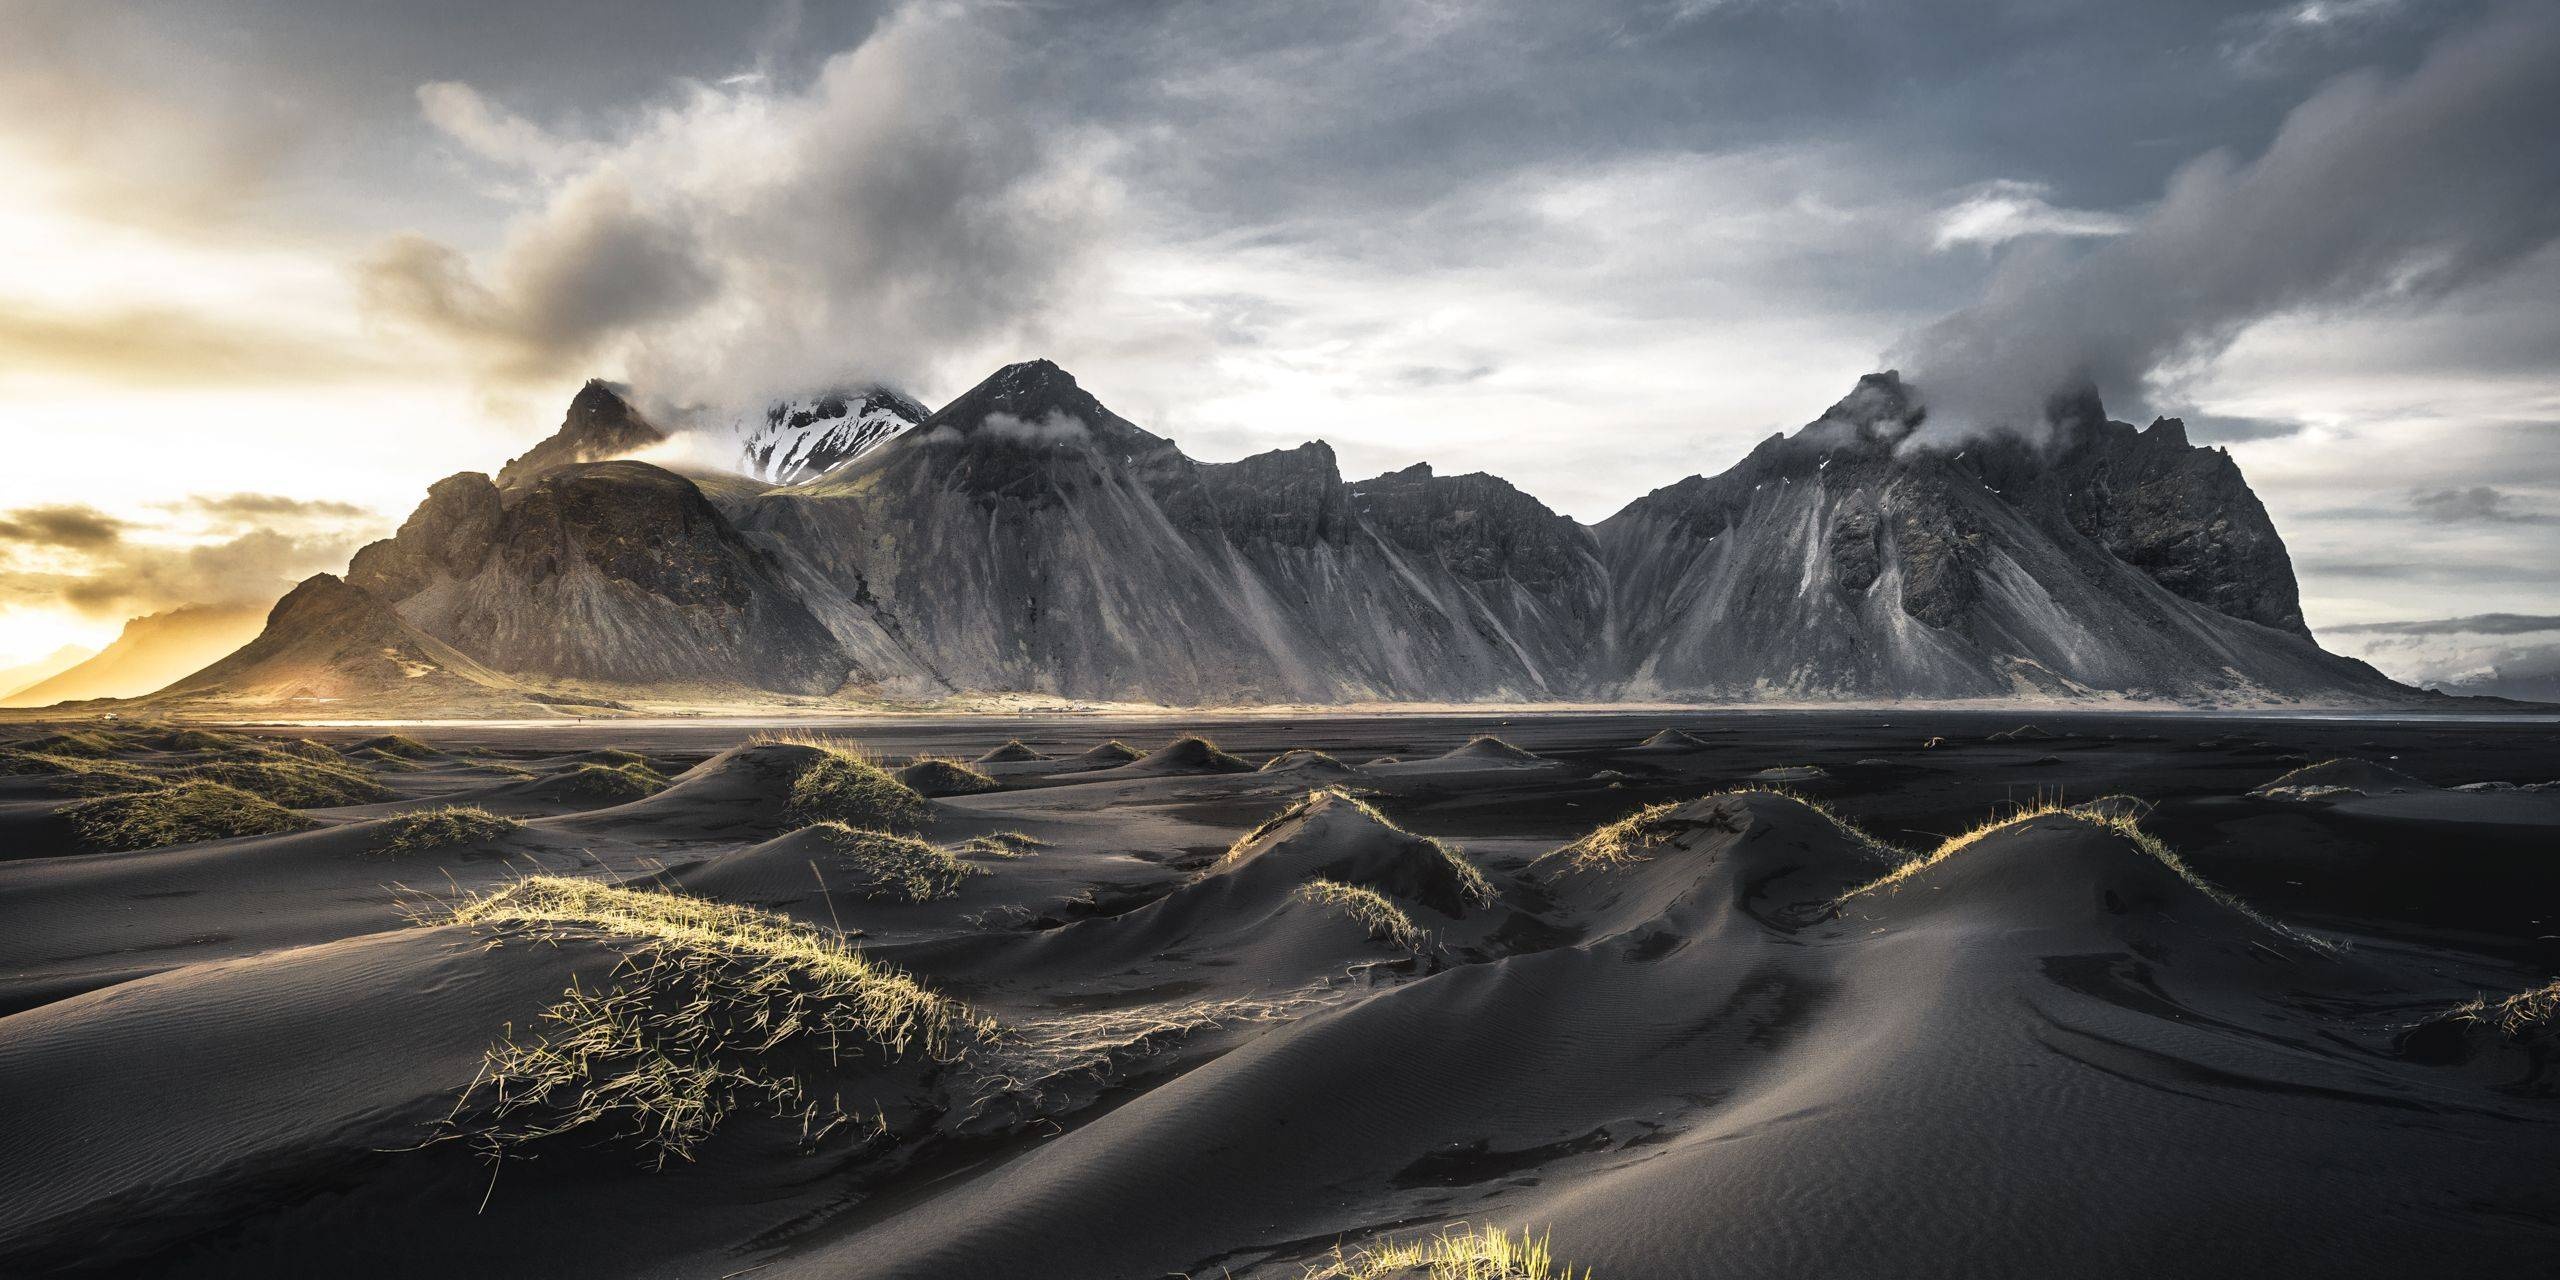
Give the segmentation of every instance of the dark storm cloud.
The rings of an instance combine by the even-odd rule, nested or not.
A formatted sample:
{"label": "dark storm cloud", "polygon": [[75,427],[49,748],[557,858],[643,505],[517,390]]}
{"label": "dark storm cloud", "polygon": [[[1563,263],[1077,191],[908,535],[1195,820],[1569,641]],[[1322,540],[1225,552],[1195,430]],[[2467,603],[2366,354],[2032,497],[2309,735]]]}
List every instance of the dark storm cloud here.
{"label": "dark storm cloud", "polygon": [[269,493],[244,492],[221,495],[200,495],[189,498],[182,505],[190,510],[222,520],[275,520],[320,521],[375,518],[376,512],[359,504],[326,499],[304,499]]}
{"label": "dark storm cloud", "polygon": [[2549,121],[2560,116],[2560,6],[2520,7],[2448,39],[2405,78],[2358,73],[2332,83],[2291,113],[2265,150],[2246,164],[2217,151],[2179,170],[2158,204],[2130,232],[2083,253],[2048,241],[2007,258],[1980,302],[1912,335],[1896,358],[1933,402],[1932,436],[1949,439],[1977,429],[2039,427],[2046,398],[2083,378],[2109,391],[2134,391],[2165,366],[2208,361],[2254,322],[2288,310],[2434,298],[2490,277],[2560,237],[2560,147],[2552,146]]}
{"label": "dark storm cloud", "polygon": [[102,548],[118,542],[129,526],[123,521],[86,505],[65,504],[20,509],[0,514],[0,541],[83,550]]}
{"label": "dark storm cloud", "polygon": [[2512,495],[2488,486],[2470,487],[2421,492],[2411,496],[2411,506],[2422,517],[2440,523],[2540,523],[2554,521],[2553,516],[2517,508]]}
{"label": "dark storm cloud", "polygon": [[373,311],[481,351],[500,377],[558,376],[612,357],[646,392],[683,401],[734,401],[848,376],[847,361],[905,382],[942,354],[1036,322],[1082,261],[1103,192],[1077,159],[1075,139],[1010,106],[1010,73],[1030,52],[934,8],[905,11],[799,86],[777,88],[762,77],[695,89],[611,140],[561,139],[456,84],[431,85],[423,97],[432,118],[491,163],[558,172],[541,203],[513,222],[504,247],[485,268],[454,248],[421,235],[394,238],[364,266],[361,283]]}

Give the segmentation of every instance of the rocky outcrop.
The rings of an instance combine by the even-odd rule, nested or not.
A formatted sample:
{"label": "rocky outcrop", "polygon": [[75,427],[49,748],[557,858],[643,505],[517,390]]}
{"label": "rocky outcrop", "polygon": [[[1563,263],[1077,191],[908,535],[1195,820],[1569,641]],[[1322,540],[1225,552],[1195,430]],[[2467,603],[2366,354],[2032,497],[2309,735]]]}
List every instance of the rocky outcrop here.
{"label": "rocky outcrop", "polygon": [[576,394],[559,430],[524,454],[508,462],[495,479],[501,488],[514,488],[561,467],[620,458],[668,439],[668,433],[642,416],[627,398],[627,389],[601,380],[591,380]]}
{"label": "rocky outcrop", "polygon": [[395,538],[360,551],[350,572],[357,584],[396,604],[402,618],[492,667],[530,677],[634,684],[703,683],[807,694],[831,692],[846,678],[850,662],[782,576],[772,556],[743,537],[688,479],[648,464],[621,460],[557,468],[504,493],[481,477],[463,474],[441,483]]}

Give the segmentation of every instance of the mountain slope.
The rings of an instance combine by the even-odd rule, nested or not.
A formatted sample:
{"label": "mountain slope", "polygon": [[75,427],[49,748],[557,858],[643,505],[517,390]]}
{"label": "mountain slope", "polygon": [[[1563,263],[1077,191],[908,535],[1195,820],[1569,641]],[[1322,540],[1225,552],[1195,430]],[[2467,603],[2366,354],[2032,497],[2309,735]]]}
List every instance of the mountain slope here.
{"label": "mountain slope", "polygon": [[624,683],[729,685],[799,694],[826,693],[841,683],[848,664],[842,652],[779,575],[773,557],[745,540],[691,480],[643,462],[614,461],[561,466],[505,488],[470,472],[443,480],[394,538],[357,553],[348,580],[394,606],[405,621],[491,667],[524,676]]}
{"label": "mountain slope", "polygon": [[520,685],[409,625],[379,599],[335,576],[322,573],[304,581],[273,607],[260,634],[238,651],[162,690],[160,700],[216,701],[263,705],[319,702],[358,703],[371,706],[422,705],[443,708],[525,704]]}
{"label": "mountain slope", "polygon": [[[1030,689],[1071,696],[1185,703],[1552,695],[1569,688],[1581,634],[1571,620],[1596,612],[1597,564],[1580,529],[1489,476],[1383,485],[1362,503],[1320,443],[1223,464],[1202,464],[1104,407],[1057,366],[1039,360],[1006,368],[887,445],[812,484],[765,494],[741,521],[776,552],[871,683],[889,688]],[[1535,581],[1517,579],[1491,546],[1512,535],[1545,548]]]}
{"label": "mountain slope", "polygon": [[2146,431],[2103,420],[2092,399],[2060,422],[2053,452],[2002,438],[1947,452],[1902,447],[1920,412],[1895,377],[1873,375],[1830,412],[1794,435],[1768,439],[1734,469],[1715,477],[1694,477],[1641,498],[1595,529],[1621,603],[1597,682],[1611,696],[1657,698],[1990,697],[2108,693],[2210,703],[2407,694],[2363,664],[2319,651],[2302,628],[2296,586],[2279,538],[2225,454],[2187,446],[2181,424],[2165,419]]}
{"label": "mountain slope", "polygon": [[65,644],[52,652],[25,663],[0,670],[0,705],[5,705],[9,696],[69,669],[94,656],[98,652],[75,644]]}
{"label": "mountain slope", "polygon": [[[637,461],[557,463],[618,438],[617,396],[591,383],[561,434],[510,466],[513,482],[468,473],[440,481],[395,537],[358,552],[347,581],[394,608],[402,623],[507,677],[642,687],[912,697],[999,690],[1180,705],[1387,700],[1681,700],[2118,697],[2214,705],[2401,700],[2422,696],[2310,641],[2283,543],[2227,454],[2191,447],[2174,419],[2141,430],[2107,420],[2092,395],[2057,402],[2055,443],[1984,440],[1948,452],[1909,446],[1924,411],[1894,374],[1873,375],[1807,428],[1766,441],[1730,471],[1668,485],[1587,528],[1492,475],[1437,476],[1427,465],[1349,483],[1322,442],[1209,464],[1112,412],[1053,363],[1009,365],[934,413],[797,483],[681,475]],[[806,470],[826,459],[776,439],[783,463]]]}
{"label": "mountain slope", "polygon": [[192,605],[131,619],[113,642],[88,659],[0,700],[0,706],[37,707],[66,701],[137,696],[151,692],[228,654],[258,635],[266,610],[254,605]]}
{"label": "mountain slope", "polygon": [[670,434],[641,415],[628,401],[626,389],[599,379],[589,381],[574,398],[560,428],[524,454],[508,462],[495,477],[499,487],[511,488],[562,467],[619,458],[668,439]]}

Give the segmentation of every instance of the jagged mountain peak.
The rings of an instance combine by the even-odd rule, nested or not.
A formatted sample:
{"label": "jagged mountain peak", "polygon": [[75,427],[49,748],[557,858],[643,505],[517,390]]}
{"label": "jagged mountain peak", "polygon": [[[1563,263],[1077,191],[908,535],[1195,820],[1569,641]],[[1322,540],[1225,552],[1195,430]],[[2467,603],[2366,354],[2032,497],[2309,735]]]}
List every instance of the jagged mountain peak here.
{"label": "jagged mountain peak", "polygon": [[619,457],[667,440],[670,434],[644,416],[631,402],[629,388],[600,379],[590,379],[574,397],[559,429],[502,468],[496,479],[498,486],[511,488],[558,467]]}
{"label": "jagged mountain peak", "polygon": [[1008,364],[927,418],[913,437],[935,443],[949,443],[954,436],[1001,444],[1052,446],[1098,442],[1160,446],[1168,443],[1112,412],[1058,365],[1044,358]]}

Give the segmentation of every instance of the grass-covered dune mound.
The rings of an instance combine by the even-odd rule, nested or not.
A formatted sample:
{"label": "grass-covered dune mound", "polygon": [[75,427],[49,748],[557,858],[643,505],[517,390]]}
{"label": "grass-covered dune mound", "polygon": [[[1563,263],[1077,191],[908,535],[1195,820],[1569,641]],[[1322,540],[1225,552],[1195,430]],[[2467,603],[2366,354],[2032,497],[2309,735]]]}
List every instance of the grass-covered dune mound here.
{"label": "grass-covered dune mound", "polygon": [[597,989],[573,987],[532,1027],[497,1041],[445,1124],[444,1135],[504,1156],[560,1135],[584,1134],[630,1144],[658,1163],[685,1158],[740,1113],[764,1113],[797,1122],[812,1142],[861,1114],[880,1132],[914,1110],[915,1080],[879,1084],[883,1068],[957,1060],[996,1029],[961,1005],[862,955],[839,935],[770,913],[670,892],[617,887],[573,878],[538,876],[465,900],[440,920],[514,936],[594,939],[623,952],[625,962]]}
{"label": "grass-covered dune mound", "polygon": [[1022,763],[1042,760],[1046,757],[1017,738],[993,748],[976,758],[973,763],[983,764]]}
{"label": "grass-covered dune mound", "polygon": [[670,781],[641,761],[613,764],[593,762],[579,763],[566,770],[536,778],[509,790],[508,794],[527,799],[580,804],[615,804],[648,797],[666,788]]}
{"label": "grass-covered dune mound", "polygon": [[1544,758],[1492,735],[1480,735],[1437,758],[1444,761],[1489,764],[1527,765],[1548,763]]}
{"label": "grass-covered dune mound", "polygon": [[114,759],[74,754],[57,754],[21,749],[0,749],[0,775],[28,779],[49,795],[88,796],[156,789],[166,783],[163,775],[141,766]]}
{"label": "grass-covered dune mound", "polygon": [[426,743],[401,734],[384,734],[362,740],[348,748],[347,754],[354,755],[373,753],[411,761],[422,761],[441,758],[445,753]]}
{"label": "grass-covered dune mound", "polygon": [[829,737],[769,736],[729,749],[687,770],[654,795],[558,820],[571,830],[621,831],[643,829],[680,837],[764,837],[816,823],[833,821],[864,829],[903,831],[919,828],[932,814],[928,801],[867,758],[856,745]]}
{"label": "grass-covered dune mound", "polygon": [[1495,901],[1496,892],[1481,870],[1449,844],[1403,830],[1370,806],[1340,790],[1327,789],[1310,793],[1238,840],[1202,877],[1279,882],[1290,890],[1315,879],[1368,889],[1457,918]]}
{"label": "grass-covered dune mound", "polygon": [[84,847],[106,851],[126,851],[229,838],[297,831],[314,825],[313,821],[260,796],[217,782],[199,779],[183,781],[152,790],[106,796],[75,803],[62,816]]}
{"label": "grass-covered dune mound", "polygon": [[451,805],[395,815],[363,824],[361,828],[369,833],[369,850],[385,856],[402,856],[485,845],[500,841],[522,829],[522,823],[475,806]]}
{"label": "grass-covered dune mound", "polygon": [[1075,762],[1088,769],[1109,769],[1126,764],[1147,754],[1114,737],[1108,742],[1098,743],[1077,753]]}
{"label": "grass-covered dune mound", "polygon": [[993,778],[955,760],[929,757],[917,760],[895,771],[893,777],[922,796],[934,797],[975,794],[996,790],[1001,785]]}
{"label": "grass-covered dune mound", "polygon": [[839,822],[820,822],[668,873],[665,880],[690,892],[717,899],[775,905],[815,899],[821,891],[838,897],[892,905],[922,904],[952,897],[970,880],[992,872],[961,857],[980,852],[968,844],[944,847],[901,833],[857,828]]}
{"label": "grass-covered dune mound", "polygon": [[2281,800],[2312,800],[2344,796],[2370,796],[2436,790],[2431,784],[2387,766],[2352,758],[2337,758],[2297,768],[2249,792],[2252,797]]}
{"label": "grass-covered dune mound", "polygon": [[289,808],[325,808],[375,803],[394,799],[394,792],[374,779],[346,767],[279,755],[263,759],[225,760],[188,767],[180,777],[222,783],[262,797]]}
{"label": "grass-covered dune mound", "polygon": [[1261,767],[1262,772],[1296,772],[1311,776],[1351,776],[1359,771],[1323,750],[1299,748],[1282,752],[1274,756]]}
{"label": "grass-covered dune mound", "polygon": [[1194,735],[1180,737],[1124,766],[1129,773],[1206,774],[1250,772],[1254,768],[1248,762],[1222,750],[1205,738]]}

